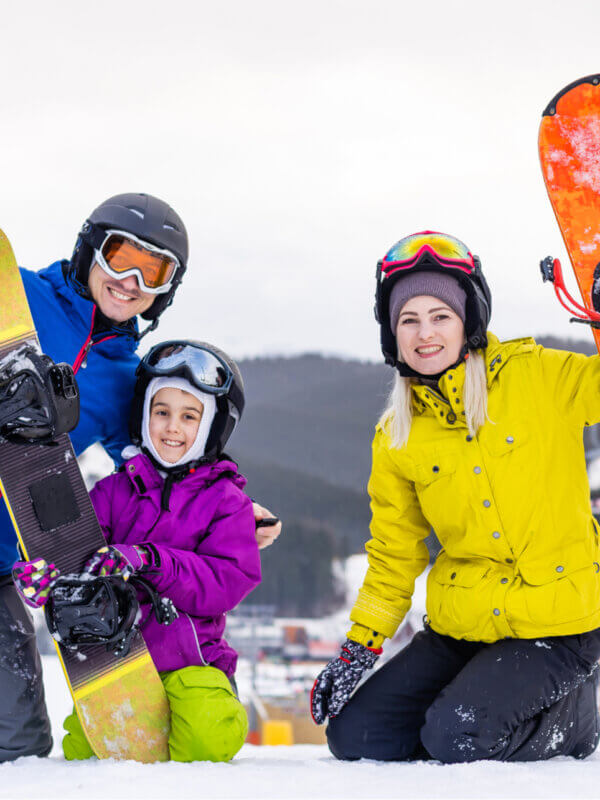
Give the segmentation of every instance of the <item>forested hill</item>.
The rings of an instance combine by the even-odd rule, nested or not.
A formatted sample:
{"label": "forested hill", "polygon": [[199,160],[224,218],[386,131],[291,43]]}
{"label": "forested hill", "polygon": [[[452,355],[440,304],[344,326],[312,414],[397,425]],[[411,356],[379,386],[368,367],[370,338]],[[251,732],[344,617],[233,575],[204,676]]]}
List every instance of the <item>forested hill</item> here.
{"label": "forested hill", "polygon": [[[289,358],[278,357],[249,359],[239,363],[245,380],[247,404],[243,420],[228,448],[249,480],[249,493],[286,519],[306,518],[330,525],[346,552],[361,550],[368,533],[369,512],[366,485],[369,474],[373,431],[393,378],[393,370],[383,365],[308,354]],[[538,341],[545,346],[591,353],[596,351],[592,342],[539,337]]]}

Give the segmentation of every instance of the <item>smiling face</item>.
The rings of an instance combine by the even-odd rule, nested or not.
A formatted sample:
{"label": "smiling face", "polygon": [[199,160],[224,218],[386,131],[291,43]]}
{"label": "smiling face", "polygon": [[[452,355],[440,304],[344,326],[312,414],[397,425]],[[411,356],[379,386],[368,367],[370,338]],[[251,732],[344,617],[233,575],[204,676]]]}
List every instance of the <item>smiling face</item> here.
{"label": "smiling face", "polygon": [[435,375],[445,370],[457,361],[465,339],[464,325],[460,317],[446,304],[435,296],[419,295],[408,300],[402,308],[399,316],[396,334],[398,349],[404,362],[415,371],[424,375]]}
{"label": "smiling face", "polygon": [[108,275],[97,262],[93,262],[88,279],[88,287],[91,295],[100,310],[107,318],[116,322],[124,322],[149,309],[156,296],[141,290],[134,274],[122,280],[117,280]]}
{"label": "smiling face", "polygon": [[159,456],[166,462],[174,464],[180,460],[195,442],[204,408],[200,400],[190,393],[176,388],[167,387],[159,390],[153,397],[150,410],[149,431],[152,442]]}

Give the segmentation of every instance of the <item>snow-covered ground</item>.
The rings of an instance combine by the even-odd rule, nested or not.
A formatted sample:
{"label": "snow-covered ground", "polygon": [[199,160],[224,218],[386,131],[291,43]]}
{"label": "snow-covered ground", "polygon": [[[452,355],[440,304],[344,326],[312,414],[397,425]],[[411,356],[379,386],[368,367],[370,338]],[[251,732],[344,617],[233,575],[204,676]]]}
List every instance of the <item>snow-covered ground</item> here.
{"label": "snow-covered ground", "polygon": [[[43,659],[45,685],[55,744],[49,759],[28,758],[0,765],[0,798],[37,798],[129,800],[178,799],[258,798],[265,800],[308,798],[359,800],[366,798],[469,798],[578,798],[600,798],[600,752],[582,762],[567,758],[532,764],[505,764],[482,762],[470,765],[442,765],[434,763],[388,764],[373,762],[342,763],[332,758],[326,746],[304,745],[273,747],[245,745],[231,764],[198,763],[141,765],[133,762],[99,761],[68,763],[62,758],[60,746],[62,721],[72,706],[57,656],[45,655]],[[350,604],[364,573],[364,557],[354,556],[346,566]],[[424,609],[425,579],[423,575],[417,583],[411,618],[415,626]],[[332,636],[343,637],[347,616],[339,614],[327,621]],[[265,680],[273,685],[282,678],[266,670]],[[247,677],[240,670],[240,692],[243,696]]]}
{"label": "snow-covered ground", "polygon": [[366,798],[507,798],[600,798],[600,753],[582,762],[565,758],[534,764],[500,764],[491,762],[444,766],[435,763],[385,764],[374,762],[343,763],[333,760],[325,746],[259,747],[246,745],[231,764],[196,763],[143,765],[132,762],[96,761],[66,763],[60,754],[61,721],[70,709],[70,702],[57,657],[45,656],[44,663],[46,690],[56,744],[50,759],[26,758],[0,766],[0,798],[61,798],[127,800],[177,799],[258,798],[265,800],[296,798],[317,798],[355,800]]}

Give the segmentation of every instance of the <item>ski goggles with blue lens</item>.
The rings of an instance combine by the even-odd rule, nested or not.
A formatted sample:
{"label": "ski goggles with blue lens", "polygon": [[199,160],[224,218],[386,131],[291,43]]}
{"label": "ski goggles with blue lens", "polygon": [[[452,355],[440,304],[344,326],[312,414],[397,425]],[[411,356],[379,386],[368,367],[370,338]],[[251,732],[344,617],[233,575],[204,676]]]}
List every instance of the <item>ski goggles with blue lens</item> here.
{"label": "ski goggles with blue lens", "polygon": [[381,272],[387,275],[399,269],[407,269],[413,267],[424,255],[429,255],[442,266],[454,267],[462,270],[467,273],[473,272],[476,267],[474,257],[464,243],[452,236],[438,232],[424,231],[403,238],[392,247],[381,262]]}
{"label": "ski goggles with blue lens", "polygon": [[137,371],[143,370],[154,377],[183,377],[199,390],[215,395],[226,395],[230,390],[234,377],[232,370],[226,362],[213,351],[199,344],[195,344],[185,341],[170,341],[155,345],[144,357]]}
{"label": "ski goggles with blue lens", "polygon": [[177,269],[180,265],[179,261],[173,253],[144,241],[132,234],[117,230],[107,230],[102,244],[94,250],[96,261],[109,276],[117,280],[122,280],[132,275],[136,277],[141,291],[153,294],[162,294],[170,290]]}

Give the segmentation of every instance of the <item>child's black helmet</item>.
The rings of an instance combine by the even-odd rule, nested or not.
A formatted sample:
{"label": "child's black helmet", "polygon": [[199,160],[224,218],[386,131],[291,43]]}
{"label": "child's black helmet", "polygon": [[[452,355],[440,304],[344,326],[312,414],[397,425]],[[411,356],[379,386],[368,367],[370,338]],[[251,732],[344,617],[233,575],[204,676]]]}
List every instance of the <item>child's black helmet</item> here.
{"label": "child's black helmet", "polygon": [[222,453],[242,414],[245,403],[243,378],[235,361],[220,349],[208,343],[191,340],[172,340],[155,345],[143,358],[136,370],[136,381],[130,419],[130,435],[132,443],[138,447],[142,446],[142,422],[145,392],[153,377],[180,377],[186,379],[197,389],[215,396],[216,410],[205,448],[204,459],[211,460]]}

